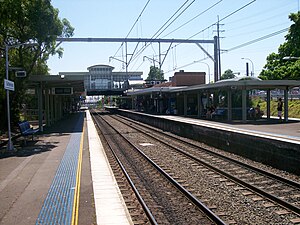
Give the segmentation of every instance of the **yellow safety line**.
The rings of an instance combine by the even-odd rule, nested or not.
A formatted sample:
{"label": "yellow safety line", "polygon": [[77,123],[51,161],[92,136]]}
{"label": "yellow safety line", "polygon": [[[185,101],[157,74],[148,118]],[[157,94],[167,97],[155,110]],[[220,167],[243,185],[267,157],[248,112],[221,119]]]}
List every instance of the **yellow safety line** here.
{"label": "yellow safety line", "polygon": [[81,138],[79,153],[78,159],[78,163],[76,179],[76,185],[75,189],[73,206],[72,219],[72,225],[77,225],[78,223],[78,217],[79,205],[80,187],[81,172],[82,158],[83,144],[84,132],[84,128],[83,126],[83,130]]}

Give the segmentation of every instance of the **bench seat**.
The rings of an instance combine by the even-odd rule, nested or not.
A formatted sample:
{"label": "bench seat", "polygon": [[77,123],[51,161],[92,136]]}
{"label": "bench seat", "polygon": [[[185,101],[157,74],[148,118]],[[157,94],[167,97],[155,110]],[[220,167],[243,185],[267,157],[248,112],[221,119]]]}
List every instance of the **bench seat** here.
{"label": "bench seat", "polygon": [[217,109],[212,113],[211,117],[212,115],[212,119],[225,119],[226,113],[225,109]]}
{"label": "bench seat", "polygon": [[33,139],[33,135],[37,133],[38,131],[39,133],[39,129],[38,128],[36,129],[31,128],[31,127],[28,121],[23,121],[18,124],[19,126],[20,131],[22,136],[26,137],[27,136],[32,135],[32,141]]}

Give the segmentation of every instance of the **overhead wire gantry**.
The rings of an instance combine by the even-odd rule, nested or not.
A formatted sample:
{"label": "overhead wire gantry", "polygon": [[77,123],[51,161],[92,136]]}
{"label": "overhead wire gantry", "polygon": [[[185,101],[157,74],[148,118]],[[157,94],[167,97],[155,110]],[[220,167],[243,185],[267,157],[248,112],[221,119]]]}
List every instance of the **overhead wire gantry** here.
{"label": "overhead wire gantry", "polygon": [[[138,43],[158,43],[159,47],[159,64],[160,68],[161,68],[170,49],[173,43],[183,43],[190,44],[192,43],[197,45],[214,63],[214,80],[215,82],[219,80],[220,78],[219,67],[220,69],[220,61],[218,55],[218,37],[216,36],[215,35],[213,40],[203,40],[181,39],[164,39],[154,38],[156,39],[150,38],[57,38],[58,43],[59,42],[114,42],[118,42],[125,43],[126,59],[125,58],[126,69],[126,73],[128,72],[128,68],[131,58],[129,61],[128,59],[128,55],[133,55],[128,53],[127,43],[133,43],[131,42]],[[204,49],[200,44],[213,44],[214,46],[214,51],[213,56]],[[161,49],[160,44],[163,43],[168,43],[170,44],[168,49],[166,53],[164,54],[161,53]]]}

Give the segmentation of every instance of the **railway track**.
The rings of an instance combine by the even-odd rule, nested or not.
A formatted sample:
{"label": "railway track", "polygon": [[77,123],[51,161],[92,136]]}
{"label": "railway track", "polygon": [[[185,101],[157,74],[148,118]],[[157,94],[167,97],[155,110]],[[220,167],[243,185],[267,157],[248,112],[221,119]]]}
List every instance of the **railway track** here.
{"label": "railway track", "polygon": [[[233,160],[229,158],[214,152],[208,151],[194,144],[188,143],[173,135],[166,135],[166,132],[161,132],[157,129],[153,129],[146,125],[137,125],[135,121],[122,118],[122,123],[131,127],[131,130],[121,128],[120,124],[118,125],[121,132],[129,136],[135,136],[140,132],[139,139],[136,144],[143,142],[142,136],[148,136],[148,143],[158,143],[162,141],[164,146],[168,146],[169,150],[171,149],[177,161],[186,161],[195,173],[200,171],[206,173],[207,179],[213,178],[219,181],[218,186],[224,186],[235,191],[235,195],[238,193],[240,199],[246,199],[243,201],[255,203],[259,209],[270,214],[265,218],[268,222],[272,220],[276,223],[292,224],[296,224],[300,222],[299,217],[299,183],[275,175],[238,161]],[[166,163],[167,159],[171,158],[170,154],[165,156],[157,157],[157,151],[152,151],[153,147],[146,147],[142,150],[159,165],[172,173],[181,181],[186,180],[184,183],[196,192],[196,186],[188,183],[196,182],[176,174],[176,169],[170,169]],[[207,203],[213,211],[228,218],[230,214],[234,217],[233,213],[227,212],[221,207],[217,207],[215,201],[207,199],[205,195],[198,194],[200,200]],[[239,218],[235,218],[231,223],[238,222],[236,223],[244,222]],[[116,125],[116,122],[110,119],[110,123]],[[182,170],[182,167],[178,167],[177,170]],[[120,118],[117,119],[121,123]],[[152,139],[149,142],[149,137]]]}
{"label": "railway track", "polygon": [[[131,184],[131,189],[135,190],[135,198],[139,200],[131,200],[125,202],[139,202],[139,209],[135,208],[135,211],[141,212],[141,207],[147,216],[147,221],[144,217],[138,219],[139,223],[154,224],[226,224],[215,214],[184,187],[181,183],[161,168],[152,160],[148,157],[135,145],[116,129],[111,126],[110,122],[99,115],[94,115],[93,118],[99,129],[101,129],[102,134],[111,150],[110,156],[112,153],[120,168],[124,168],[121,176],[119,172],[117,177],[128,175],[126,178],[127,182]],[[132,198],[131,194],[125,196]],[[124,177],[120,180],[124,181]],[[116,168],[115,163],[113,167]]]}
{"label": "railway track", "polygon": [[[264,196],[278,203],[292,211],[300,215],[300,183],[294,181],[277,175],[242,162],[222,155],[178,138],[174,136],[150,127],[145,128],[145,125],[141,126],[137,126],[127,123],[126,125],[138,130],[143,133],[152,137],[157,141],[163,141],[163,143],[185,155],[202,163],[206,166],[213,169],[219,173]],[[133,122],[123,117],[122,119],[130,122]],[[150,135],[148,130],[152,131]]]}

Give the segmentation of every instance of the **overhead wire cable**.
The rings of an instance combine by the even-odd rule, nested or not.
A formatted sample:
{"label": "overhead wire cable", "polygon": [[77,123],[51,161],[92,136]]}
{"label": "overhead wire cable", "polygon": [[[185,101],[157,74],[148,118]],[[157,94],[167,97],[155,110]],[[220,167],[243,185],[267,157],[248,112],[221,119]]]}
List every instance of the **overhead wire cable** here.
{"label": "overhead wire cable", "polygon": [[[222,54],[226,52],[226,53],[230,51],[231,51],[247,46],[255,43],[272,37],[280,34],[285,32],[289,30],[289,28],[285,28],[285,29],[280,30],[267,35],[261,37],[244,43],[236,46],[229,49],[224,52],[220,53]],[[207,57],[204,58],[193,62],[192,62],[176,68],[176,69],[180,69],[194,64],[205,60],[209,58]],[[170,70],[164,73],[169,73],[175,70]]]}
{"label": "overhead wire cable", "polygon": [[[168,20],[162,25],[150,39],[153,40],[157,38],[157,37],[163,32],[159,33],[165,26],[169,27],[179,16],[177,16],[173,21],[172,19],[180,10],[191,0],[186,0]],[[145,43],[145,45],[136,53],[137,55],[132,59],[136,59],[149,45],[149,43]],[[190,7],[195,1],[196,0],[193,0],[185,9],[184,8],[180,14],[180,15]],[[171,21],[170,23],[168,22]]]}
{"label": "overhead wire cable", "polygon": [[218,21],[212,24],[206,28],[199,32],[198,32],[187,39],[190,39],[195,36],[203,32],[211,27],[212,27],[218,23],[233,15],[238,12],[252,4],[257,0],[254,0],[250,2],[236,10],[224,17]]}
{"label": "overhead wire cable", "polygon": [[183,14],[195,1],[196,0],[193,0],[185,9],[181,11],[179,15],[178,15],[169,23],[171,24],[167,24],[169,25],[167,26],[158,34],[156,38],[160,36],[169,26]]}
{"label": "overhead wire cable", "polygon": [[191,19],[186,22],[177,28],[170,32],[163,37],[165,37],[178,30],[184,26],[188,24],[194,20],[208,11],[223,1],[224,0],[221,0],[219,1],[203,11],[195,16]]}
{"label": "overhead wire cable", "polygon": [[291,3],[289,4],[285,3],[281,6],[282,5],[278,6],[268,9],[267,13],[266,12],[264,8],[262,11],[256,11],[256,13],[254,14],[246,14],[248,15],[242,18],[238,18],[240,19],[229,22],[225,23],[228,25],[236,23],[240,23],[242,21],[247,21],[252,17],[261,16],[262,13],[266,14],[270,14],[270,12],[272,12],[279,9],[280,10],[280,14],[272,15],[273,18],[280,15],[285,15],[291,11],[290,9],[285,11],[283,11],[283,8],[287,8],[290,7]]}
{"label": "overhead wire cable", "polygon": [[[222,2],[224,0],[219,0],[219,1],[206,9],[200,13],[195,16],[191,19],[180,26],[166,35],[163,37],[165,37],[181,28],[194,20],[205,13],[206,12],[213,8],[214,7],[218,4]],[[181,15],[183,12],[182,10]],[[193,3],[192,1],[191,5]],[[187,9],[186,7],[185,11]]]}
{"label": "overhead wire cable", "polygon": [[226,52],[238,49],[239,48],[241,48],[252,44],[266,39],[277,35],[285,32],[289,30],[289,28],[285,28],[281,30],[280,30],[264,36],[253,40],[247,42],[236,46],[231,48],[227,50],[226,51]]}
{"label": "overhead wire cable", "polygon": [[[240,11],[245,8],[254,3],[257,0],[252,0],[252,1],[246,4],[229,14],[224,17],[217,22],[214,23],[197,33],[191,36],[186,40],[188,40],[205,31],[206,30],[207,30],[215,25],[220,22],[226,19]],[[179,42],[178,44],[172,47],[172,50],[175,46],[176,47],[181,44]],[[139,52],[138,54],[140,54]]]}
{"label": "overhead wire cable", "polygon": [[[186,0],[179,8],[174,14],[173,12],[173,15],[161,26],[158,30],[151,38],[152,40],[157,34],[158,33],[162,30],[160,29],[162,29],[166,26],[171,19],[183,8],[185,4],[186,4],[190,1],[188,0]],[[195,0],[193,0],[192,3],[191,2],[188,6],[189,8],[191,4],[194,3]],[[169,27],[170,25],[170,24],[174,22],[174,20],[168,25]],[[185,11],[187,8],[187,7],[183,10]],[[180,16],[182,14],[181,12]]]}
{"label": "overhead wire cable", "polygon": [[270,27],[260,29],[253,31],[249,31],[242,33],[235,34],[231,36],[226,36],[226,38],[237,37],[248,35],[256,33],[263,31],[267,32],[266,31],[268,30],[280,27],[287,27],[285,26],[289,24],[286,21],[285,23],[277,24],[273,26],[268,26]]}
{"label": "overhead wire cable", "polygon": [[[188,40],[205,31],[206,30],[210,29],[212,27],[217,24],[217,23],[222,21],[238,12],[246,7],[247,7],[255,2],[257,0],[252,0],[252,1],[241,7],[224,17],[217,22],[214,23],[205,28],[193,35],[186,39],[187,40]],[[175,45],[171,48],[173,48],[177,46],[181,44],[179,43]]]}
{"label": "overhead wire cable", "polygon": [[[152,40],[156,36],[156,38],[158,37],[157,34],[162,29],[166,26],[166,25],[184,6],[185,5],[190,1],[188,0],[186,0],[177,10],[160,28],[156,32],[150,39]],[[145,45],[136,53],[137,55],[133,58],[136,59],[149,45],[149,43],[145,43]],[[168,26],[175,21],[173,20]],[[192,4],[194,1],[196,0],[193,0]],[[185,11],[187,9],[186,7]],[[191,4],[188,6],[189,7]]]}
{"label": "overhead wire cable", "polygon": [[[279,15],[283,15],[281,14],[276,14],[278,15],[274,15],[267,18],[261,19],[258,21],[254,21],[250,23],[244,24],[240,26],[229,29],[226,29],[226,31],[232,31],[237,30],[243,28],[247,29],[247,27],[253,25],[257,25],[257,24],[262,22],[266,22],[270,20],[274,19],[274,17],[278,17]],[[290,23],[292,22],[290,21],[286,21],[285,23],[289,22]],[[269,29],[269,26],[268,27]]]}
{"label": "overhead wire cable", "polygon": [[[130,30],[126,36],[125,38],[129,38],[128,37],[135,26],[139,20],[146,8],[151,0],[148,0],[147,3],[146,3],[138,17],[132,26]],[[118,52],[122,47],[124,44],[124,42],[122,42],[119,48],[116,52],[113,57],[115,57]]]}
{"label": "overhead wire cable", "polygon": [[[250,41],[244,43],[236,46],[229,49],[224,52],[220,53],[222,54],[226,52],[226,53],[230,51],[231,51],[247,46],[255,43],[272,37],[278,35],[287,31],[288,31],[289,28],[285,28],[285,29],[280,30],[264,36]],[[196,61],[194,61],[192,62],[176,68],[177,69],[179,69],[192,65],[196,63],[198,63],[207,59],[209,58],[207,57],[204,58]],[[166,72],[164,73],[169,73],[174,71],[175,69],[174,69]]]}

